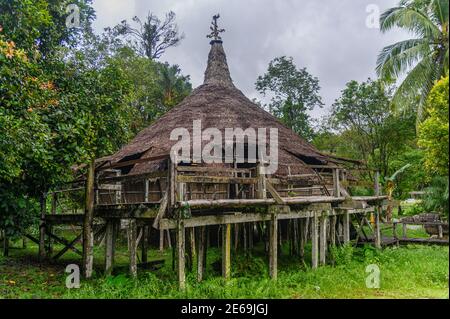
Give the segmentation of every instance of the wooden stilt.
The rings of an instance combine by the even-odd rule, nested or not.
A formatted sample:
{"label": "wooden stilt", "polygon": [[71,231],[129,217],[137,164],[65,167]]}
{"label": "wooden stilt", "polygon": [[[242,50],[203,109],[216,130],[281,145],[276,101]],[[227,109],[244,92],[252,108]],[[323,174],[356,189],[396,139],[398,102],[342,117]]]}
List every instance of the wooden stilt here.
{"label": "wooden stilt", "polygon": [[6,257],[10,256],[9,255],[9,238],[6,234],[6,232],[5,232],[3,240],[3,255]]}
{"label": "wooden stilt", "polygon": [[343,217],[343,240],[344,244],[346,244],[350,242],[350,215],[348,211],[345,211]]}
{"label": "wooden stilt", "polygon": [[159,250],[160,252],[164,251],[164,230],[162,229],[160,229],[159,238]]}
{"label": "wooden stilt", "polygon": [[311,235],[312,245],[311,252],[312,250],[312,268],[315,269],[318,267],[319,252],[318,227],[319,227],[317,214],[315,213],[313,217],[311,219],[311,225],[312,231]]}
{"label": "wooden stilt", "polygon": [[277,267],[278,247],[278,242],[277,238],[278,232],[278,223],[277,216],[276,212],[273,212],[269,227],[269,269],[270,277],[274,280],[278,279],[277,278]]}
{"label": "wooden stilt", "polygon": [[41,261],[45,259],[46,255],[45,250],[45,239],[46,227],[45,223],[46,205],[46,195],[44,192],[41,196],[40,201],[40,217],[39,234],[40,232],[39,239],[39,258]]}
{"label": "wooden stilt", "polygon": [[338,216],[334,215],[330,217],[330,244],[331,246],[335,246],[336,244],[336,231],[337,217]]}
{"label": "wooden stilt", "polygon": [[136,220],[134,219],[130,219],[129,222],[128,240],[129,250],[129,271],[131,276],[133,277],[137,277],[137,259],[136,261],[137,253],[137,247],[136,243],[137,233],[137,227]]}
{"label": "wooden stilt", "polygon": [[305,248],[306,236],[307,231],[305,228],[306,220],[302,218],[303,219],[299,219],[299,231],[300,229],[299,236],[299,255],[301,260],[303,261],[304,259]]}
{"label": "wooden stilt", "polygon": [[328,216],[325,215],[320,218],[320,265],[325,265],[326,263],[327,242],[327,226]]}
{"label": "wooden stilt", "polygon": [[148,225],[144,225],[143,228],[143,232],[141,242],[141,259],[142,263],[147,263],[148,261],[148,240],[150,228]]}
{"label": "wooden stilt", "polygon": [[381,238],[380,221],[381,207],[376,207],[375,212],[375,225],[374,229],[375,233],[375,247],[377,248],[381,248]]}
{"label": "wooden stilt", "polygon": [[231,224],[224,224],[226,225],[222,225],[222,275],[225,280],[227,280],[230,278],[231,268]]}
{"label": "wooden stilt", "polygon": [[184,222],[181,220],[179,220],[177,230],[176,243],[177,241],[177,260],[178,258],[177,268],[179,284],[179,288],[183,291],[186,287],[185,276],[185,233]]}
{"label": "wooden stilt", "polygon": [[197,261],[197,281],[200,282],[203,280],[203,276],[205,267],[205,251],[206,237],[206,233],[205,226],[201,226],[198,230],[198,240]]}
{"label": "wooden stilt", "polygon": [[93,230],[94,197],[94,186],[95,164],[93,159],[88,165],[88,169],[86,183],[85,208],[83,223],[83,271],[85,278],[91,278],[93,270],[93,243],[94,239]]}
{"label": "wooden stilt", "polygon": [[105,251],[105,275],[109,275],[112,273],[114,265],[114,261],[115,241],[115,222],[111,220],[108,220],[106,226]]}

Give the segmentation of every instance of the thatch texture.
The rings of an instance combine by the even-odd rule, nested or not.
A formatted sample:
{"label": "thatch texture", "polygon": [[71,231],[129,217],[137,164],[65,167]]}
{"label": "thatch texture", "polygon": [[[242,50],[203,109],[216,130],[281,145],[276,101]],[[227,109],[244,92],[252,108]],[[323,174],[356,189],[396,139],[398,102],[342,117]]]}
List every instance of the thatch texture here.
{"label": "thatch texture", "polygon": [[[273,116],[251,101],[239,90],[233,85],[228,68],[225,54],[221,41],[212,41],[208,60],[208,64],[205,74],[205,81],[178,105],[169,111],[152,125],[143,130],[127,145],[113,155],[106,159],[113,163],[130,159],[151,157],[156,155],[169,154],[171,147],[177,142],[170,140],[171,130],[181,127],[188,129],[192,137],[192,126],[194,120],[202,120],[202,130],[211,127],[218,128],[224,137],[225,128],[240,128],[244,130],[251,127],[257,132],[258,128],[277,128],[279,137],[279,168],[276,175],[288,175],[288,165],[292,174],[308,173],[312,171],[304,164],[326,164],[334,159],[321,154],[318,150],[280,122]],[[129,173],[141,173],[161,169],[162,163],[136,163]]]}

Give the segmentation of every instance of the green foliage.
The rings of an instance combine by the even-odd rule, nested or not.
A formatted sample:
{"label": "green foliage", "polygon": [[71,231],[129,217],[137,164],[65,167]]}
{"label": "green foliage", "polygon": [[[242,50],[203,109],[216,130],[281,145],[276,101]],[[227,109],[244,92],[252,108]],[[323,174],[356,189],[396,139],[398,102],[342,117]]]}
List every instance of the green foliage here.
{"label": "green foliage", "polygon": [[322,107],[323,105],[319,92],[320,88],[318,79],[309,74],[306,68],[298,69],[293,62],[292,57],[281,56],[274,59],[269,63],[268,70],[263,76],[259,76],[255,84],[257,90],[265,96],[267,95],[271,97],[271,101],[268,106],[271,113],[278,117],[282,122],[304,138],[310,140],[313,135],[309,117],[306,111],[311,110],[315,107]]}
{"label": "green foliage", "polygon": [[401,212],[401,216],[412,216],[420,214],[426,212],[425,208],[422,202],[420,201],[412,203],[406,203],[402,202],[401,205],[402,209]]}
{"label": "green foliage", "polygon": [[[351,260],[344,258],[343,263],[337,263],[333,266],[324,266],[315,270],[301,267],[298,258],[292,258],[279,265],[278,281],[274,281],[269,278],[267,260],[261,262],[264,272],[259,275],[252,276],[259,266],[250,272],[242,273],[235,271],[230,281],[224,281],[219,274],[207,273],[204,282],[196,283],[195,272],[187,273],[187,289],[184,293],[178,289],[176,272],[172,271],[169,260],[162,269],[150,271],[140,271],[137,281],[123,274],[104,278],[101,274],[90,280],[81,282],[81,289],[66,289],[64,268],[67,263],[74,261],[64,256],[61,265],[43,265],[39,268],[25,261],[30,253],[36,254],[36,248],[26,250],[18,249],[10,250],[14,257],[6,260],[0,254],[0,294],[6,298],[144,298],[288,298],[448,298],[448,247],[436,246],[422,246],[392,247],[377,251],[368,246],[363,248],[353,248],[353,256]],[[381,289],[367,289],[365,282],[367,275],[365,270],[367,265],[374,262],[379,266],[381,271]],[[251,258],[236,257],[240,260],[233,263],[233,271],[242,262],[247,264],[251,263]],[[124,272],[127,271],[127,257],[120,261]],[[94,260],[102,267],[103,254]],[[208,249],[208,257],[216,252],[212,249]]]}
{"label": "green foliage", "polygon": [[[397,109],[410,110],[411,105],[417,107],[418,120],[422,120],[423,105],[435,81],[448,74],[448,52],[449,48],[448,41],[448,0],[401,0],[398,6],[386,10],[380,17],[381,32],[386,32],[396,27],[401,28],[415,35],[414,39],[405,40],[385,47],[378,56],[377,65],[377,72],[384,79],[390,81],[398,79],[401,74],[407,73],[406,77],[398,88],[394,96],[393,103]],[[420,104],[410,103],[420,94]]]}
{"label": "green foliage", "polygon": [[[378,57],[377,64],[377,73],[384,79],[390,81],[398,79],[401,75],[406,73],[406,77],[397,89],[393,99],[393,104],[396,108],[410,111],[412,106],[417,107],[418,119],[422,119],[423,106],[430,91],[435,81],[448,74],[449,49],[448,20],[449,5],[447,0],[400,0],[399,5],[386,10],[380,17],[381,32],[386,32],[396,27],[401,28],[413,34],[416,38],[401,41],[383,48]],[[418,95],[420,96],[419,104],[411,103]]]}
{"label": "green foliage", "polygon": [[449,181],[448,177],[438,177],[433,178],[430,184],[430,186],[425,189],[424,206],[427,211],[435,211],[445,215],[446,215],[448,219],[449,211]]}
{"label": "green foliage", "polygon": [[[403,197],[423,183],[421,171],[422,161],[421,153],[415,145],[415,113],[397,114],[391,111],[389,107],[391,99],[391,89],[381,82],[369,79],[361,83],[350,81],[342,92],[341,96],[332,106],[331,113],[314,138],[313,142],[320,150],[343,157],[361,160],[367,164],[368,168],[379,170],[383,177],[388,177],[406,165],[411,165],[407,173],[398,175],[396,181],[395,195]],[[352,194],[369,195],[371,191],[358,187],[353,187]],[[365,174],[358,177],[372,184],[373,174]]]}
{"label": "green foliage", "polygon": [[425,154],[425,166],[429,175],[433,176],[436,174],[443,176],[448,176],[449,158],[449,76],[438,81],[431,91],[427,102],[426,111],[426,118],[419,126],[419,135],[418,144],[426,150]]}
{"label": "green foliage", "polygon": [[354,253],[354,247],[349,244],[345,244],[347,245],[337,246],[331,246],[330,251],[331,257],[334,262],[335,265],[343,265],[351,263]]}

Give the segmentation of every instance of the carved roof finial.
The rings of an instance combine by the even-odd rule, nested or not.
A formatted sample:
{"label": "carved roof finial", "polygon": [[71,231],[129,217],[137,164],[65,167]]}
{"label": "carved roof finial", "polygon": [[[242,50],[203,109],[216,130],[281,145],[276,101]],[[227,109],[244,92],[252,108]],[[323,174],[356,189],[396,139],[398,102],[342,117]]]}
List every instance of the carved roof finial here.
{"label": "carved roof finial", "polygon": [[219,29],[217,24],[217,20],[220,18],[220,14],[217,14],[213,16],[213,20],[210,27],[211,31],[211,33],[206,37],[212,39],[214,39],[210,42],[213,43],[217,41],[221,41],[220,33],[224,32],[226,30],[224,29]]}

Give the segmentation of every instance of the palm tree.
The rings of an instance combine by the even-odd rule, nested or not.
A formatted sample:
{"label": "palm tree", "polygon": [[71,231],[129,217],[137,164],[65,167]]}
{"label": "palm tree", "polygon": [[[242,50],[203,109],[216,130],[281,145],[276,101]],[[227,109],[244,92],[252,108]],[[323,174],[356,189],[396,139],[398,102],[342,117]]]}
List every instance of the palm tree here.
{"label": "palm tree", "polygon": [[448,22],[449,8],[448,0],[401,0],[398,6],[387,10],[380,16],[380,30],[385,33],[395,27],[402,28],[413,34],[414,38],[398,42],[383,48],[378,57],[376,71],[381,78],[390,81],[395,81],[404,73],[406,76],[395,92],[392,103],[395,108],[403,110],[410,110],[412,104],[417,106],[418,121],[422,120],[424,102],[436,80],[448,74],[449,45],[448,30],[449,26]]}

